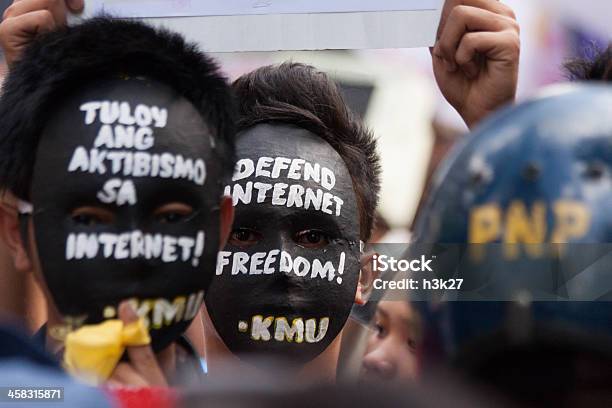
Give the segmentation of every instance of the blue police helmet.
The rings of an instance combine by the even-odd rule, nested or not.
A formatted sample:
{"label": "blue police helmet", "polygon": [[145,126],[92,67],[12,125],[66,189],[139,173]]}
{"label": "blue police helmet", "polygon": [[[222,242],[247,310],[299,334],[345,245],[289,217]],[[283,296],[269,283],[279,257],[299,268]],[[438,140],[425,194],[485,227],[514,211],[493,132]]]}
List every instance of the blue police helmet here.
{"label": "blue police helmet", "polygon": [[[540,360],[545,359],[549,378],[553,372],[566,379],[579,359],[605,363],[612,369],[612,85],[564,85],[548,88],[540,96],[495,114],[454,150],[438,171],[424,209],[415,223],[416,243],[430,245],[440,258],[436,273],[444,278],[464,278],[464,290],[442,293],[427,304],[418,303],[427,321],[425,348],[430,354],[441,353],[446,360],[482,379],[506,378],[501,382],[516,387],[519,382],[527,389],[535,384],[531,376],[542,376]],[[507,377],[511,371],[518,374],[511,382]],[[443,263],[444,253],[454,253]]]}
{"label": "blue police helmet", "polygon": [[[550,88],[537,98],[505,110],[494,116],[453,150],[434,178],[434,184],[423,214],[416,222],[415,233],[419,242],[434,243],[478,243],[512,241],[517,242],[612,242],[612,211],[607,211],[612,202],[612,88],[608,85],[560,85]],[[533,225],[527,226],[514,223],[524,214]]]}

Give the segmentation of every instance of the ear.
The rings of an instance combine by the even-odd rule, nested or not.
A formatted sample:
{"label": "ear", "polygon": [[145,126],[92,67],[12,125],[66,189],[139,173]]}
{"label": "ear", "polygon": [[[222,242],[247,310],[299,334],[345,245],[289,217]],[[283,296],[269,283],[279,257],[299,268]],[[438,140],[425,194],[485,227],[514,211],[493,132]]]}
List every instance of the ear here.
{"label": "ear", "polygon": [[378,278],[379,272],[374,270],[372,260],[375,255],[378,256],[376,252],[372,252],[361,255],[361,266],[359,280],[355,298],[355,304],[362,305],[366,304],[372,291],[374,280]]}
{"label": "ear", "polygon": [[22,238],[20,227],[19,217],[16,204],[16,199],[11,195],[7,193],[2,193],[0,197],[0,237],[9,249],[12,256],[15,268],[19,271],[31,271],[33,264]]}
{"label": "ear", "polygon": [[220,204],[220,246],[219,250],[222,250],[225,246],[230,236],[232,229],[234,218],[234,209],[231,197],[227,196],[222,196]]}

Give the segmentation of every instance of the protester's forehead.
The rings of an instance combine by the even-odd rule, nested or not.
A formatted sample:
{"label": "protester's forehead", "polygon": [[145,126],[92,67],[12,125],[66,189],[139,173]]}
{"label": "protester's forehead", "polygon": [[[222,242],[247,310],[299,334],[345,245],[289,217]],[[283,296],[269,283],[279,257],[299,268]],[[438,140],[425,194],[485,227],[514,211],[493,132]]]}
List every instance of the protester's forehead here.
{"label": "protester's forehead", "polygon": [[[179,152],[183,151],[201,155],[204,150],[210,150],[214,145],[209,128],[193,104],[164,83],[147,78],[124,78],[101,79],[79,89],[66,98],[58,100],[43,130],[44,136],[40,143],[60,143],[66,147],[92,143],[99,136],[100,126],[107,124],[113,127],[120,126],[127,128],[151,128],[155,136],[155,144],[148,150],[155,151],[167,150]],[[134,148],[122,146],[122,150],[131,150]],[[89,119],[94,123],[85,123]]]}
{"label": "protester's forehead", "polygon": [[351,183],[350,174],[344,161],[337,151],[326,141],[314,133],[296,126],[285,124],[259,124],[238,134],[236,147],[238,159],[248,158],[256,160],[262,157],[283,157],[291,159],[301,159],[307,162],[316,163],[333,171],[337,180],[347,183]]}

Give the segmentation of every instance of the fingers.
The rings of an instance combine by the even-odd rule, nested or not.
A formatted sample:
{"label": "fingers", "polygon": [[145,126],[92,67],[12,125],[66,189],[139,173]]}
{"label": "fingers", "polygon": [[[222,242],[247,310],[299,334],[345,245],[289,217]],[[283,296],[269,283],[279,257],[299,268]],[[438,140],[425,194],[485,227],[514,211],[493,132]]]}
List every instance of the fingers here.
{"label": "fingers", "polygon": [[66,25],[66,6],[63,0],[15,0],[11,6],[5,10],[3,17],[3,21],[0,25],[0,43],[4,51],[6,61],[9,66],[20,57],[23,50],[33,39],[37,35],[44,32],[56,29],[59,26]]}
{"label": "fingers", "polygon": [[[473,42],[483,38],[487,39],[486,44],[490,43],[491,39],[484,36],[503,32],[507,33],[501,37],[505,39],[504,45],[520,44],[518,23],[513,19],[488,10],[464,5],[459,5],[452,10],[433,51],[434,55],[447,61],[449,71],[454,71],[459,63],[456,59],[457,52],[466,37],[470,39],[461,55],[465,56],[468,49],[494,50],[483,43],[475,47]],[[512,58],[514,47],[512,47],[504,55]],[[485,34],[476,36],[467,36],[476,33]],[[495,50],[500,51],[499,46]],[[487,52],[487,58],[491,57]],[[463,64],[468,63],[463,60]]]}
{"label": "fingers", "polygon": [[514,11],[508,6],[497,0],[446,0],[442,11],[440,24],[439,25],[437,38],[439,38],[445,27],[451,13],[454,8],[461,5],[473,7],[489,11],[496,14],[510,18],[515,20],[516,18]]}
{"label": "fingers", "polygon": [[[127,347],[127,354],[129,358],[131,367],[151,386],[166,386],[167,383],[154,353],[150,345],[144,346],[135,346]],[[119,317],[125,324],[129,324],[138,320],[138,316],[129,302],[122,302],[119,308]]]}
{"label": "fingers", "polygon": [[25,15],[28,13],[36,12],[46,10],[51,13],[56,25],[66,25],[66,8],[63,0],[20,0],[15,2],[5,10],[3,17],[5,19],[13,18]]}
{"label": "fingers", "polygon": [[145,379],[141,376],[139,372],[134,369],[130,364],[122,362],[117,365],[108,381],[109,384],[117,387],[122,386],[142,387],[146,387],[149,385]]}
{"label": "fingers", "polygon": [[176,372],[177,363],[176,358],[176,347],[174,343],[165,349],[160,352],[157,356],[158,363],[163,373],[170,377],[174,376]]}
{"label": "fingers", "polygon": [[518,60],[518,56],[520,52],[520,43],[517,37],[506,31],[492,33],[488,32],[479,32],[469,33],[464,36],[457,50],[455,58],[457,64],[464,69],[474,63],[475,58],[477,54],[485,54],[489,60],[514,62]]}
{"label": "fingers", "polygon": [[10,66],[19,58],[22,52],[23,48],[29,44],[34,36],[40,33],[52,30],[56,28],[55,20],[48,10],[41,10],[32,12],[16,17],[7,19],[0,24],[0,44],[4,51],[6,63]]}
{"label": "fingers", "polygon": [[71,12],[76,13],[83,11],[84,7],[84,0],[66,0],[66,5]]}
{"label": "fingers", "polygon": [[56,22],[50,11],[46,10],[39,10],[24,14],[19,16],[6,19],[0,26],[0,37],[3,43],[6,41],[13,41],[17,38],[23,37],[23,38],[40,33],[50,31],[57,27]]}

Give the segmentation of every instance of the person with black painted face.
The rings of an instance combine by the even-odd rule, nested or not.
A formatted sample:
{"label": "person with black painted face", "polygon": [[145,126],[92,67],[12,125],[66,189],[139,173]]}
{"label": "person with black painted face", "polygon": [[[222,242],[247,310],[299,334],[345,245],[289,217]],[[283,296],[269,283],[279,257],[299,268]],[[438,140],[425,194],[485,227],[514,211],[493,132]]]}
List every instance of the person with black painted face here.
{"label": "person with black painted face", "polygon": [[[33,269],[45,290],[48,303],[47,346],[54,352],[61,351],[65,340],[64,364],[77,371],[84,355],[96,354],[86,337],[102,338],[108,331],[76,337],[79,328],[119,319],[129,324],[140,320],[147,330],[135,347],[128,347],[128,361],[113,367],[111,382],[162,385],[192,351],[182,335],[199,312],[203,296],[214,273],[217,251],[225,245],[234,213],[230,199],[222,199],[224,180],[231,175],[233,165],[234,109],[230,89],[214,62],[179,36],[138,23],[99,18],[37,38],[11,68],[0,103],[0,187],[17,196],[19,217],[4,210],[1,229],[13,252],[15,266],[22,271]],[[160,371],[152,352],[163,358]]]}
{"label": "person with black painted face", "polygon": [[248,367],[260,367],[276,359],[297,370],[321,378],[334,379],[342,331],[354,302],[362,303],[364,295],[362,288],[368,281],[367,269],[361,273],[361,242],[368,240],[379,191],[379,160],[373,136],[348,109],[334,83],[324,74],[300,63],[260,68],[241,78],[234,84],[240,107],[236,170],[224,193],[232,197],[235,208],[235,223],[228,245],[219,254],[216,272],[205,300],[208,314],[205,321],[207,355],[210,372],[220,371],[228,359],[236,361],[236,355]]}

